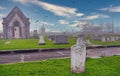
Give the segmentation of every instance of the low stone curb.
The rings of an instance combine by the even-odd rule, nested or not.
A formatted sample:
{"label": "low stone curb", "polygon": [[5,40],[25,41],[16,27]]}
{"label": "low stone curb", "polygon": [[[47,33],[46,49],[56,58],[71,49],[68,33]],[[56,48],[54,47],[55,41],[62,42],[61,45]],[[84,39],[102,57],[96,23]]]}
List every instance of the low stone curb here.
{"label": "low stone curb", "polygon": [[[24,53],[30,53],[39,52],[43,52],[54,51],[58,50],[56,51],[60,50],[61,51],[67,50],[70,50],[70,48],[57,48],[53,49],[30,49],[24,50],[26,49],[18,50],[6,50],[0,51],[0,55],[5,54],[11,54]],[[116,47],[120,47],[120,45],[115,45],[111,46],[91,46],[87,47],[87,49],[91,49],[100,48],[105,48]]]}

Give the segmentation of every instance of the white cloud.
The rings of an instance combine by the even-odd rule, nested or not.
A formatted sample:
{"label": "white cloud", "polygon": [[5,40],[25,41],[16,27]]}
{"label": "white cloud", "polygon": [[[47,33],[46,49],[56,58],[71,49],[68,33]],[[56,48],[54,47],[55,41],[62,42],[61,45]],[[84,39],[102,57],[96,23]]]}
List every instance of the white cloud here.
{"label": "white cloud", "polygon": [[82,20],[92,20],[100,18],[109,18],[109,16],[101,14],[94,14],[96,15],[87,16],[83,18],[80,19]]}
{"label": "white cloud", "polygon": [[77,13],[77,9],[76,8],[72,8],[64,6],[60,6],[53,4],[49,4],[51,3],[44,2],[37,0],[13,0],[13,1],[22,3],[23,4],[28,3],[32,3],[41,7],[45,10],[49,11],[53,13],[58,16],[68,17],[72,17],[77,16],[75,17],[80,17],[84,15],[83,13]]}
{"label": "white cloud", "polygon": [[81,13],[76,13],[77,9],[63,6],[60,6],[48,3],[39,1],[34,1],[32,2],[40,6],[44,9],[53,13],[58,16],[70,17],[73,16],[83,16],[85,14]]}
{"label": "white cloud", "polygon": [[32,1],[33,0],[12,0],[15,2],[19,2],[23,4],[25,4]]}
{"label": "white cloud", "polygon": [[120,6],[116,6],[114,7],[102,8],[98,10],[101,10],[111,12],[120,12]]}
{"label": "white cloud", "polygon": [[5,14],[0,14],[0,17],[3,17],[4,15]]}
{"label": "white cloud", "polygon": [[58,20],[58,23],[63,24],[69,24],[69,22],[65,20]]}
{"label": "white cloud", "polygon": [[83,21],[74,21],[74,23],[69,26],[74,27],[76,27],[84,25],[88,23],[89,22]]}
{"label": "white cloud", "polygon": [[4,7],[0,6],[0,10],[3,10],[7,8]]}
{"label": "white cloud", "polygon": [[75,27],[81,30],[86,27],[87,27],[91,26],[89,27],[97,26],[97,25],[90,21],[74,21],[74,23],[69,26],[74,27]]}
{"label": "white cloud", "polygon": [[43,25],[54,26],[54,24],[44,21],[43,21],[39,23],[41,24],[39,25]]}

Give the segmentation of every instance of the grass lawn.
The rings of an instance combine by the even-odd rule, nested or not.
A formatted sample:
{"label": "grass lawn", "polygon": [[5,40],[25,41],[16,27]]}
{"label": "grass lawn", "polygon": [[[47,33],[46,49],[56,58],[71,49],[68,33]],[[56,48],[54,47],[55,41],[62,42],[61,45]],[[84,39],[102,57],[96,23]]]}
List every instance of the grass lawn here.
{"label": "grass lawn", "polygon": [[[68,41],[69,39],[69,44],[63,44],[55,45],[53,41],[48,40],[48,38],[45,38],[46,45],[38,45],[39,39],[18,39],[4,40],[6,39],[0,40],[0,51],[10,50],[23,49],[43,49],[47,48],[45,49],[52,48],[54,49],[55,48],[69,48],[73,45],[76,44],[76,38],[69,38]],[[106,45],[110,46],[108,45],[120,45],[120,41],[111,42],[107,42],[95,41],[91,39],[89,40],[94,44],[106,46]],[[5,42],[12,42],[9,44],[5,44]]]}
{"label": "grass lawn", "polygon": [[120,45],[120,41],[110,42],[103,42],[99,41],[89,40],[94,44],[106,46],[115,45]]}
{"label": "grass lawn", "polygon": [[120,56],[113,56],[111,57],[105,57],[98,59],[92,59],[88,58],[86,64],[86,71],[85,73],[73,74],[70,72],[70,59],[60,59],[50,60],[35,62],[18,63],[12,64],[1,64],[0,67],[0,76],[120,76]]}
{"label": "grass lawn", "polygon": [[[49,41],[46,37],[45,39],[46,45],[38,45],[39,39],[18,39],[4,40],[0,40],[0,50],[7,50],[20,49],[34,49],[41,48],[39,49],[46,48],[69,48],[76,43],[76,38],[69,38],[69,44],[62,44],[56,45],[52,42],[54,41]],[[5,44],[5,42],[12,42],[9,44]]]}

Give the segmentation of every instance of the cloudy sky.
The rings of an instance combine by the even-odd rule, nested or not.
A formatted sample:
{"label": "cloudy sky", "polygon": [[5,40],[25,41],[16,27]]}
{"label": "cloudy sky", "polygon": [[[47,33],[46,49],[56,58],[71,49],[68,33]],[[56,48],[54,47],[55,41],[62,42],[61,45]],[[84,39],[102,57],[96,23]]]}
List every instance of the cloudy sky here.
{"label": "cloudy sky", "polygon": [[20,8],[20,10],[24,13],[26,17],[30,18],[30,26],[31,26],[30,30],[38,29],[44,24],[46,28],[47,31],[61,32],[62,31],[77,31],[82,29],[75,26],[81,25],[79,26],[81,26],[85,24],[89,21],[93,22],[94,24],[100,26],[98,25],[102,22],[111,22],[112,18],[111,16],[113,15],[114,23],[115,27],[116,27],[120,26],[120,0],[0,0],[0,30],[2,30],[2,18],[7,16],[12,9],[16,6]]}

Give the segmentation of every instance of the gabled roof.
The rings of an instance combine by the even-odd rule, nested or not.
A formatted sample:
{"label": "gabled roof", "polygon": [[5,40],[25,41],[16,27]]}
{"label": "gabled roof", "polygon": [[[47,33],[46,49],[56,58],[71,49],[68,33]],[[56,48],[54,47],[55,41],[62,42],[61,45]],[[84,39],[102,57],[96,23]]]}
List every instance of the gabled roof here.
{"label": "gabled roof", "polygon": [[28,18],[26,18],[26,17],[16,5],[12,10],[4,20],[5,21],[7,21],[9,23],[15,15],[16,13],[18,15],[23,22],[27,22],[25,21],[29,22]]}

